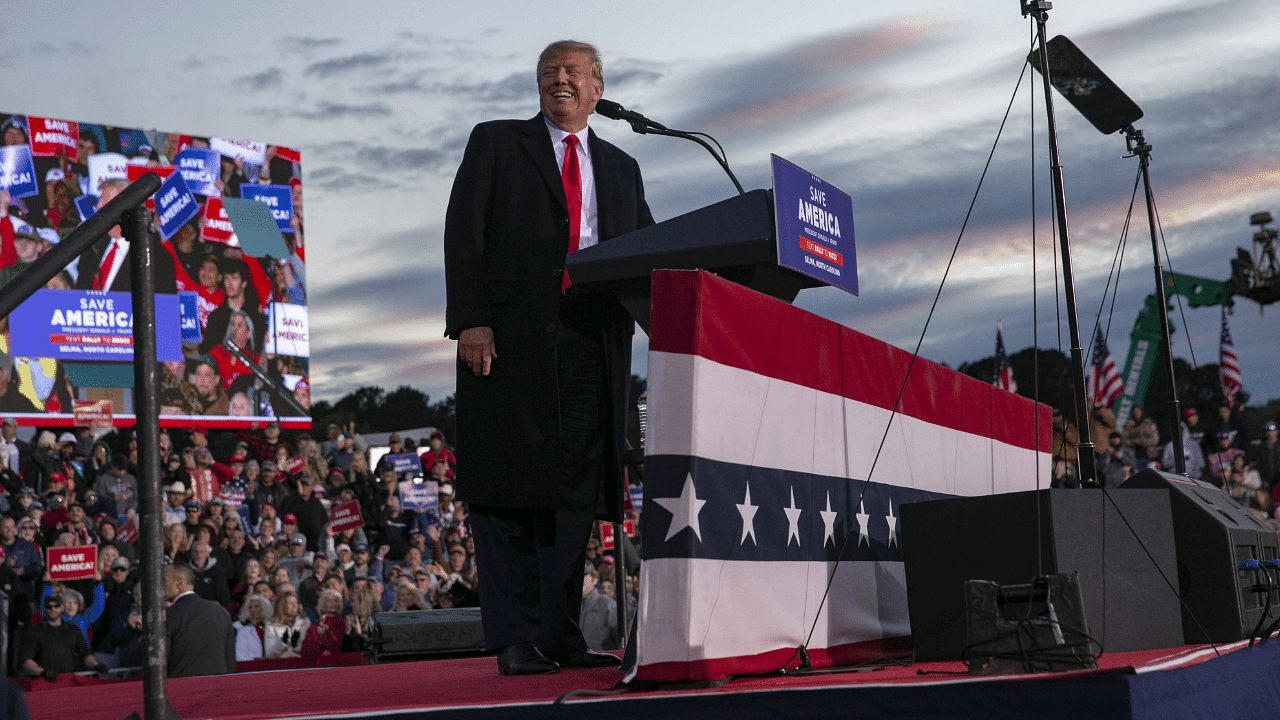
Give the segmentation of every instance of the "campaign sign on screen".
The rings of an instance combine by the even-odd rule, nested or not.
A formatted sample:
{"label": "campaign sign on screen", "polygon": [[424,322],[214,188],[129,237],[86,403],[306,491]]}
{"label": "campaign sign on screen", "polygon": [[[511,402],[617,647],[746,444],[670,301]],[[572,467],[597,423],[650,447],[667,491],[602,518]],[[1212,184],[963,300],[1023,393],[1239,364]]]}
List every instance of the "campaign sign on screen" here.
{"label": "campaign sign on screen", "polygon": [[88,219],[96,210],[96,206],[99,201],[99,197],[94,195],[80,195],[75,198],[74,202],[82,220]]}
{"label": "campaign sign on screen", "polygon": [[264,203],[269,207],[279,229],[283,232],[294,232],[291,225],[292,213],[292,189],[287,185],[252,185],[245,183],[240,186],[241,199],[254,200]]}
{"label": "campaign sign on screen", "polygon": [[776,155],[771,155],[777,229],[777,252],[780,265],[857,295],[858,287],[852,202],[850,196],[814,175]]}
{"label": "campaign sign on screen", "polygon": [[[129,362],[133,360],[133,317],[130,293],[41,289],[10,314],[10,332],[11,352],[13,356]],[[177,361],[183,359],[180,337],[178,299],[176,295],[160,294],[155,296],[157,355],[158,361]]]}
{"label": "campaign sign on screen", "polygon": [[77,157],[77,144],[79,136],[78,123],[62,120],[29,116],[28,120],[33,154],[39,157],[55,157],[61,155],[71,158]]}
{"label": "campaign sign on screen", "polygon": [[200,342],[202,337],[198,306],[198,293],[190,291],[180,291],[178,295],[180,318],[180,329],[182,342]]}
{"label": "campaign sign on screen", "polygon": [[406,475],[421,476],[423,472],[420,458],[415,453],[400,453],[398,454],[388,454],[383,456],[380,461],[384,463],[388,463],[392,465],[398,478]]}
{"label": "campaign sign on screen", "polygon": [[214,150],[205,148],[187,148],[178,153],[174,159],[174,163],[182,174],[191,192],[207,196],[219,196],[220,191],[216,184],[220,177],[220,153]]}
{"label": "campaign sign on screen", "polygon": [[249,141],[244,141],[222,138],[209,138],[209,144],[212,149],[229,158],[240,158],[245,165],[261,165],[265,162],[266,143]]}
{"label": "campaign sign on screen", "polygon": [[11,198],[18,198],[33,196],[39,194],[39,189],[35,173],[30,146],[24,144],[0,147],[0,190],[7,190]]}
{"label": "campaign sign on screen", "polygon": [[439,503],[438,483],[432,480],[419,483],[405,482],[399,484],[398,491],[401,499],[401,503],[404,508],[420,512],[427,510],[434,512],[438,515]]}
{"label": "campaign sign on screen", "polygon": [[155,195],[161,234],[167,241],[200,211],[200,207],[196,202],[180,172],[171,174],[163,183]]}

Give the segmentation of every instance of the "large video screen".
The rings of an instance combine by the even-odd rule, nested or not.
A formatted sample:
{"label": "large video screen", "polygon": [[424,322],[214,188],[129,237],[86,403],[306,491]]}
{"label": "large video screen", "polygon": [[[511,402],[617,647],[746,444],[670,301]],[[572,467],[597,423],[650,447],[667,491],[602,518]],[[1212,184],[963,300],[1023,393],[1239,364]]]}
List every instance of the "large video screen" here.
{"label": "large video screen", "polygon": [[[0,291],[136,178],[150,171],[162,176],[164,185],[147,203],[151,216],[162,426],[239,427],[273,418],[286,427],[309,427],[310,385],[301,160],[297,149],[266,143],[178,134],[0,112]],[[25,425],[66,426],[91,423],[122,426],[133,424],[133,325],[129,244],[116,227],[0,322],[0,414]]]}

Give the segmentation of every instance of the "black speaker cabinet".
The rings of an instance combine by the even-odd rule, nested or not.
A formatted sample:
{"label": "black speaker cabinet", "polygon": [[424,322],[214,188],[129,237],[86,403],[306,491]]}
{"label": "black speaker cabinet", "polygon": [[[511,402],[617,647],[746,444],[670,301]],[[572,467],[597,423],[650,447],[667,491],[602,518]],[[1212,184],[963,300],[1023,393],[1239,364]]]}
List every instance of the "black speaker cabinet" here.
{"label": "black speaker cabinet", "polygon": [[[1278,558],[1277,532],[1251,514],[1217,487],[1176,474],[1146,470],[1136,474],[1121,484],[1121,488],[1168,488],[1171,500],[1180,592],[1185,605],[1183,612],[1183,631],[1187,642],[1231,642],[1248,638],[1264,611],[1265,595],[1248,589],[1252,585],[1263,582],[1262,572],[1242,573],[1237,570],[1238,562],[1246,559],[1271,560]],[[1271,596],[1273,618],[1280,609],[1279,591]]]}
{"label": "black speaker cabinet", "polygon": [[1169,495],[1155,490],[1109,490],[1113,504],[1099,490],[1055,489],[910,503],[901,506],[902,537],[912,638],[917,660],[959,660],[966,643],[965,581],[985,580],[1004,585],[1027,583],[1037,575],[1077,573],[1089,630],[1107,653],[1182,646],[1182,622],[1177,594],[1161,576],[1161,571],[1176,588],[1177,578]]}
{"label": "black speaker cabinet", "polygon": [[374,631],[372,641],[376,655],[417,654],[466,651],[483,649],[484,643],[480,617],[480,608],[454,608],[377,613],[374,617]]}

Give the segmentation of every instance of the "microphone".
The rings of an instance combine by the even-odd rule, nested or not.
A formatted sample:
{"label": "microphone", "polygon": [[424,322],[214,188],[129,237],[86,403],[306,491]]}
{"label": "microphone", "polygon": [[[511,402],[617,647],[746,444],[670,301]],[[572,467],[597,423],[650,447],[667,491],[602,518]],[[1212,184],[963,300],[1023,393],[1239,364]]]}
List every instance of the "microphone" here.
{"label": "microphone", "polygon": [[610,119],[623,120],[634,124],[638,123],[650,127],[663,130],[668,129],[663,125],[648,119],[638,112],[626,110],[621,104],[602,98],[596,102],[595,108],[596,112]]}
{"label": "microphone", "polygon": [[700,144],[710,153],[726,172],[740,194],[745,192],[723,156],[723,147],[719,154],[704,140],[696,136],[700,135],[708,138],[719,147],[719,143],[707,133],[672,130],[661,124],[648,119],[639,113],[627,110],[618,103],[602,98],[595,104],[595,112],[607,118],[628,121],[633,131],[639,134],[656,134],[683,138]]}

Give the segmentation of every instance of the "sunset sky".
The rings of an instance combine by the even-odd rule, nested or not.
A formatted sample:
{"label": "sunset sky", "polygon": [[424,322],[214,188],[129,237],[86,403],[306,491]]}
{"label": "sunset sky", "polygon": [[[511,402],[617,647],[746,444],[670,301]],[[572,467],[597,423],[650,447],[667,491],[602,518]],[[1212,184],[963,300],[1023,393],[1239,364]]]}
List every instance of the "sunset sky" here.
{"label": "sunset sky", "polygon": [[[361,385],[413,385],[439,399],[453,392],[454,344],[442,338],[444,309],[441,239],[445,203],[469,128],[485,119],[530,117],[538,111],[533,63],[544,44],[566,36],[595,42],[603,53],[607,97],[672,127],[709,132],[719,140],[744,187],[769,187],[769,153],[779,154],[850,193],[854,206],[861,296],[828,289],[802,292],[797,305],[909,350],[915,347],[1030,45],[1031,28],[1013,0],[822,3],[813,7],[757,2],[598,3],[573,15],[518,2],[403,2],[221,3],[203,6],[153,2],[71,5],[56,13],[30,2],[11,9],[0,23],[3,111],[297,146],[302,148],[306,202],[313,395],[330,401]],[[1143,108],[1138,124],[1154,147],[1152,177],[1172,269],[1225,281],[1236,246],[1250,246],[1249,214],[1266,209],[1280,217],[1280,5],[1273,1],[1059,0],[1050,14],[1049,33],[1067,35]],[[997,320],[1011,352],[1033,345],[1033,296],[1038,305],[1040,347],[1068,349],[1057,329],[1043,103],[1038,76],[1028,70],[924,341],[922,355],[953,366],[992,354]],[[1138,171],[1120,135],[1104,136],[1055,96],[1081,316],[1086,338],[1100,309],[1116,363],[1124,363],[1131,323],[1153,284],[1145,212],[1138,198],[1113,312],[1103,296]],[[654,216],[664,220],[729,196],[734,187],[702,149],[680,140],[632,134],[627,124],[595,117],[595,131],[638,158]],[[1240,299],[1230,320],[1247,390],[1259,401],[1280,396],[1280,311]],[[1217,362],[1219,312],[1201,308],[1176,318],[1175,354],[1199,363]],[[1037,286],[1032,275],[1032,180],[1036,189]],[[646,341],[637,334],[636,371],[644,375]]]}

